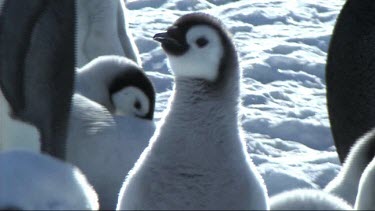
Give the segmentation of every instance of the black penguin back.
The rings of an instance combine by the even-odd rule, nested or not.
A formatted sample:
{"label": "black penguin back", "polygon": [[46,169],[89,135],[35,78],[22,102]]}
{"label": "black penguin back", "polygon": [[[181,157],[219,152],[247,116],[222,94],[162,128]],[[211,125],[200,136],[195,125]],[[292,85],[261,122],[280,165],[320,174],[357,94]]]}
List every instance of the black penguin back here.
{"label": "black penguin back", "polygon": [[352,146],[358,138],[375,126],[375,1],[371,0],[348,0],[344,6],[337,20],[332,37],[328,53],[326,71],[327,103],[332,132],[336,147],[341,161],[343,162]]}

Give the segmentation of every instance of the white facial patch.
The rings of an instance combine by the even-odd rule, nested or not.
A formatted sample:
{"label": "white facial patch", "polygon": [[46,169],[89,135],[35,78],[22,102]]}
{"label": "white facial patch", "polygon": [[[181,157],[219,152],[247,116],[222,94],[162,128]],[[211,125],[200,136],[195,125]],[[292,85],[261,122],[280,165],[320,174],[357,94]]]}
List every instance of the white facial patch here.
{"label": "white facial patch", "polygon": [[27,123],[14,119],[10,117],[10,113],[11,109],[9,104],[0,89],[0,149],[17,148],[25,148],[29,149],[29,146],[40,146],[40,136],[39,132],[36,127]]}
{"label": "white facial patch", "polygon": [[150,107],[150,102],[148,98],[143,91],[136,87],[129,86],[131,87],[126,87],[124,88],[112,95],[112,99],[115,109],[115,114],[118,115],[124,115],[139,116],[143,117],[146,116],[149,111]]}
{"label": "white facial patch", "polygon": [[[217,77],[219,72],[219,67],[221,60],[223,56],[223,46],[219,35],[216,30],[208,26],[204,25],[193,26],[187,33],[186,38],[189,48],[185,54],[177,56],[173,55],[168,55],[170,65],[173,71],[176,78],[181,77],[187,77],[203,79],[210,81],[214,81]],[[199,45],[202,40],[207,42],[202,46]]]}

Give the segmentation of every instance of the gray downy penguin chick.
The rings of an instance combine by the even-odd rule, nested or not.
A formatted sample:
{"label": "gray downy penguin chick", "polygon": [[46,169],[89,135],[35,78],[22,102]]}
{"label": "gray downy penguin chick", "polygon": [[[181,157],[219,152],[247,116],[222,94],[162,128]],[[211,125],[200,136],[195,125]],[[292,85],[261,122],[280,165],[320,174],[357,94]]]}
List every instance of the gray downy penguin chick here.
{"label": "gray downy penguin chick", "polygon": [[375,114],[374,110],[375,104],[374,92],[375,88],[375,74],[374,70],[375,66],[375,50],[374,46],[375,40],[375,24],[374,20],[375,8],[375,1],[371,0],[348,0],[345,4],[337,20],[330,43],[327,60],[326,71],[327,99],[328,110],[332,133],[338,154],[341,162],[345,161],[351,147],[357,139],[375,126]]}
{"label": "gray downy penguin chick", "polygon": [[373,159],[366,168],[362,174],[361,177],[358,188],[358,193],[356,197],[356,201],[354,207],[355,210],[375,210],[375,203],[374,199],[375,191],[374,186],[375,188],[375,159]]}
{"label": "gray downy penguin chick", "polygon": [[104,55],[115,55],[124,56],[134,61],[140,66],[142,65],[137,46],[136,46],[132,35],[128,25],[129,13],[125,6],[125,2],[121,0],[77,0],[77,7],[77,67],[81,67],[98,57]]}
{"label": "gray downy penguin chick", "polygon": [[69,70],[75,65],[74,46],[75,16],[74,12],[75,4],[74,0],[62,1],[35,1],[27,2],[15,0],[5,2],[0,19],[0,80],[3,93],[12,107],[12,115],[16,118],[36,126],[40,131],[42,144],[41,150],[49,154],[64,159],[66,133],[69,111],[73,89],[74,73]]}
{"label": "gray downy penguin chick", "polygon": [[218,19],[204,13],[193,13],[180,17],[165,33],[155,34],[154,39],[162,43],[162,47],[166,53],[175,78],[174,91],[166,114],[147,147],[127,177],[121,189],[117,206],[117,210],[152,209],[243,209],[264,210],[268,209],[268,198],[266,188],[261,177],[246,151],[240,132],[238,117],[239,90],[240,72],[236,50],[229,33]]}
{"label": "gray downy penguin chick", "polygon": [[84,175],[77,167],[45,154],[34,152],[27,150],[7,150],[0,153],[0,166],[1,170],[0,185],[0,210],[4,210],[11,208],[18,210],[98,210],[99,207],[97,194],[89,183]]}
{"label": "gray downy penguin chick", "polygon": [[362,174],[366,167],[373,159],[375,155],[375,128],[364,135],[356,141],[355,145],[351,148],[350,152],[345,161],[341,170],[337,176],[325,187],[325,191],[338,196],[349,202],[352,205],[354,205],[357,195],[359,182]]}
{"label": "gray downy penguin chick", "polygon": [[81,68],[77,70],[76,85],[75,92],[103,106],[114,115],[124,116],[129,115],[134,115],[141,118],[152,120],[153,118],[155,99],[155,92],[152,83],[147,77],[142,69],[131,60],[120,56],[100,56]]}
{"label": "gray downy penguin chick", "polygon": [[97,195],[82,173],[75,167],[51,156],[57,156],[55,149],[61,146],[53,142],[65,140],[54,136],[54,127],[59,126],[57,135],[64,135],[73,87],[73,82],[66,81],[74,78],[74,12],[74,1],[60,0],[49,1],[37,0],[30,1],[10,0],[5,2],[0,21],[0,66],[0,114],[1,118],[0,139],[11,142],[22,139],[26,142],[41,142],[41,148],[46,150],[44,154],[27,150],[6,150],[0,153],[0,210],[9,208],[21,210],[67,210],[98,209]]}
{"label": "gray downy penguin chick", "polygon": [[101,209],[112,210],[116,208],[118,193],[124,179],[147,145],[155,129],[153,118],[155,103],[155,92],[152,84],[144,72],[135,63],[124,57],[116,56],[102,56],[95,59],[77,71],[77,91],[74,95],[69,128],[69,134],[67,144],[67,160],[76,165],[83,171],[98,193]]}
{"label": "gray downy penguin chick", "polygon": [[270,209],[273,210],[352,210],[352,206],[350,205],[344,200],[334,195],[325,192],[321,190],[307,189],[296,189],[280,193],[270,198]]}

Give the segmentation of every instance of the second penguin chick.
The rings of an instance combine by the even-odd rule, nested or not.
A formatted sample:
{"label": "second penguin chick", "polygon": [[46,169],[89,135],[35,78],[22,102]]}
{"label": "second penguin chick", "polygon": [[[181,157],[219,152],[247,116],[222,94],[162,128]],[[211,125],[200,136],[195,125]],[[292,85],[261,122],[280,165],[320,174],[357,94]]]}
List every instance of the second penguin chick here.
{"label": "second penguin chick", "polygon": [[375,129],[372,129],[356,141],[354,145],[351,149],[345,161],[341,170],[335,178],[325,187],[325,191],[340,197],[346,200],[352,205],[354,205],[358,191],[358,187],[361,176],[366,167],[367,167],[374,157],[375,153]]}
{"label": "second penguin chick", "polygon": [[321,190],[307,189],[297,189],[295,190],[287,191],[276,195],[270,198],[270,206],[271,210],[352,210],[352,207],[344,200],[338,197],[325,192]]}
{"label": "second penguin chick", "polygon": [[354,205],[355,210],[375,210],[375,203],[373,199],[374,199],[375,192],[374,188],[375,178],[375,160],[374,158],[366,168],[362,174],[359,182],[358,191],[356,198],[355,207]]}
{"label": "second penguin chick", "polygon": [[98,210],[99,207],[97,194],[84,175],[77,167],[45,154],[38,153],[25,150],[7,150],[0,153],[0,166],[1,170],[0,185],[0,210],[6,209],[23,210]]}
{"label": "second penguin chick", "polygon": [[76,83],[75,92],[105,107],[112,114],[121,116],[132,115],[145,119],[152,120],[153,118],[155,99],[155,92],[151,82],[140,67],[131,60],[124,57],[111,55],[112,56],[101,56],[93,60],[82,68],[77,70]]}
{"label": "second penguin chick", "polygon": [[201,13],[192,13],[179,18],[165,33],[155,34],[154,39],[162,43],[162,47],[168,56],[169,62],[175,77],[174,92],[171,98],[167,114],[150,140],[150,144],[141,156],[125,181],[119,195],[117,210],[152,209],[228,209],[266,210],[268,206],[268,198],[265,185],[246,151],[238,121],[239,88],[240,72],[237,54],[229,33],[220,21],[214,17]]}
{"label": "second penguin chick", "polygon": [[111,210],[115,209],[120,188],[125,177],[147,145],[155,129],[153,118],[155,99],[155,93],[151,82],[144,73],[135,63],[124,57],[114,56],[102,56],[94,60],[77,71],[77,93],[74,93],[67,145],[67,160],[76,165],[82,170],[93,185],[99,196],[100,208],[106,210]]}

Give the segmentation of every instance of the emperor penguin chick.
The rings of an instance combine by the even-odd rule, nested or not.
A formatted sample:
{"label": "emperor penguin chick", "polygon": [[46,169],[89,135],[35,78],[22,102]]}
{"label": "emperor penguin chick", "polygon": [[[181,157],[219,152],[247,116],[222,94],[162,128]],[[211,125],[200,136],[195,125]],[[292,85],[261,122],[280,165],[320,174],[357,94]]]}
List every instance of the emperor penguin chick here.
{"label": "emperor penguin chick", "polygon": [[360,179],[358,189],[358,193],[356,197],[356,200],[354,208],[356,210],[374,210],[375,208],[375,203],[374,199],[375,191],[374,187],[375,179],[375,159],[373,159],[363,172]]}
{"label": "emperor penguin chick", "polygon": [[94,59],[86,65],[79,69],[77,71],[75,92],[103,106],[112,114],[120,116],[127,116],[132,115],[144,119],[152,120],[153,118],[155,99],[155,92],[152,84],[142,69],[134,62],[126,57],[111,55],[101,56]]}
{"label": "emperor penguin chick", "polygon": [[95,59],[77,71],[76,92],[73,97],[66,149],[66,157],[68,161],[79,167],[93,185],[99,196],[100,208],[104,210],[114,210],[117,204],[118,194],[123,182],[124,178],[147,146],[155,128],[153,117],[155,105],[155,92],[152,84],[143,70],[130,60],[124,57],[116,56],[102,56]]}
{"label": "emperor penguin chick", "polygon": [[359,181],[360,181],[362,173],[374,157],[375,153],[374,151],[375,147],[375,129],[372,129],[356,141],[354,145],[351,149],[345,161],[341,170],[337,176],[325,187],[325,191],[338,196],[346,200],[352,205],[355,203],[358,190]]}
{"label": "emperor penguin chick", "polygon": [[297,189],[295,190],[287,191],[276,195],[270,198],[270,206],[271,210],[352,210],[352,207],[344,200],[338,197],[325,192],[321,190],[307,189]]}
{"label": "emperor penguin chick", "polygon": [[28,150],[7,150],[0,153],[0,165],[1,169],[0,186],[0,210],[7,208],[18,208],[15,210],[98,210],[99,207],[97,194],[84,175],[77,167],[45,154],[32,152]]}
{"label": "emperor penguin chick", "polygon": [[268,209],[268,199],[265,185],[245,149],[244,143],[240,136],[240,128],[238,124],[238,112],[240,72],[237,54],[229,33],[218,19],[204,13],[192,13],[179,18],[165,33],[155,34],[154,39],[160,42],[167,55],[175,77],[174,92],[166,115],[151,139],[149,145],[145,150],[126,179],[119,193],[118,210],[151,209],[242,209],[263,210]]}

